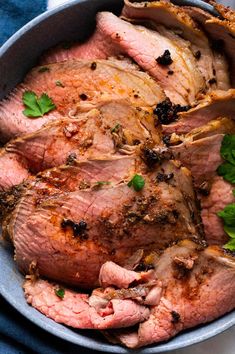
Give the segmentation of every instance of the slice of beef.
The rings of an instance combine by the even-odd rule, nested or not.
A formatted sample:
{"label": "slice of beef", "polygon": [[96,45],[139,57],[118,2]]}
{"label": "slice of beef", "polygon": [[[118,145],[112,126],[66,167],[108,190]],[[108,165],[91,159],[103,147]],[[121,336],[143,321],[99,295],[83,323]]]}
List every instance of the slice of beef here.
{"label": "slice of beef", "polygon": [[[109,160],[110,168],[100,169],[99,180],[112,183],[101,185],[93,182],[85,189],[80,189],[84,182],[85,164],[81,174],[76,176],[76,183],[71,183],[74,190],[70,191],[68,187],[69,182],[62,188],[63,182],[59,172],[48,177],[48,172],[43,173],[29,187],[17,205],[9,223],[4,231],[8,233],[14,242],[16,261],[21,271],[28,272],[29,265],[33,260],[37,261],[40,274],[65,282],[86,288],[96,286],[101,265],[106,261],[111,260],[123,266],[130,256],[140,248],[146,251],[155,249],[162,250],[175,240],[187,238],[201,238],[200,220],[197,209],[189,171],[175,162],[166,162],[153,168],[150,172],[145,164],[137,158],[131,157],[136,160],[134,174],[132,164],[125,162],[126,169],[120,169],[118,177],[119,182],[108,174],[116,160]],[[133,187],[126,186],[136,173],[142,175],[145,181],[145,185],[142,191],[136,192]],[[95,176],[92,172],[90,164],[85,183],[86,187],[90,181],[89,176]],[[29,249],[28,242],[33,245]]]}
{"label": "slice of beef", "polygon": [[114,286],[118,288],[122,288],[126,289],[134,283],[136,284],[138,283],[145,282],[152,280],[153,275],[153,271],[143,272],[138,273],[134,271],[121,267],[118,265],[110,261],[103,264],[100,270],[99,277],[99,282],[102,287],[105,288],[112,286]]}
{"label": "slice of beef", "polygon": [[212,3],[220,14],[222,18],[215,17],[201,9],[194,7],[186,7],[185,9],[193,19],[199,23],[212,40],[213,42],[212,47],[219,53],[226,53],[230,61],[230,76],[233,88],[235,84],[235,66],[234,62],[235,50],[235,13],[233,9],[224,7],[223,5],[212,2]]}
{"label": "slice of beef", "polygon": [[[234,257],[217,246],[205,247],[187,240],[185,240],[165,250],[163,254],[154,262],[154,281],[147,278],[145,282],[137,280],[134,286],[131,282],[128,289],[117,288],[123,284],[123,277],[129,278],[130,271],[116,267],[110,263],[106,263],[102,269],[103,275],[107,272],[109,278],[115,279],[116,288],[110,287],[95,289],[90,297],[85,294],[81,294],[43,280],[28,280],[24,285],[25,294],[28,302],[35,308],[56,321],[77,328],[86,328],[109,329],[105,334],[111,342],[120,342],[130,348],[135,348],[162,341],[167,340],[182,330],[211,321],[235,308],[235,284],[234,280],[235,274],[235,264]],[[56,294],[61,287],[64,296],[61,300]],[[140,273],[131,272],[136,274],[133,278],[140,279]],[[121,327],[130,327],[125,330]]]}
{"label": "slice of beef", "polygon": [[[59,119],[78,110],[83,111],[88,111],[96,106],[108,101],[123,99],[128,99],[134,107],[152,107],[157,103],[164,99],[164,95],[156,82],[145,73],[137,70],[135,66],[131,66],[125,62],[109,61],[96,60],[96,71],[91,68],[93,61],[89,60],[74,60],[48,65],[46,70],[40,71],[41,67],[34,68],[26,77],[23,83],[18,86],[14,92],[0,104],[0,128],[1,134],[0,139],[4,142],[15,136],[36,131],[44,124],[52,120]],[[33,119],[25,116],[22,112],[24,108],[22,100],[22,93],[28,90],[31,90],[40,96],[44,92],[48,94],[56,105],[56,109],[50,112],[41,118]],[[58,80],[62,85],[62,87],[57,85]]]}
{"label": "slice of beef", "polygon": [[59,121],[50,123],[34,133],[22,136],[8,143],[0,156],[0,189],[5,190],[15,185],[20,183],[31,174],[35,174],[46,169],[66,163],[70,164],[75,160],[98,159],[99,157],[133,153],[137,148],[146,143],[154,145],[160,143],[160,135],[154,124],[154,118],[151,113],[151,109],[143,109],[131,105],[129,101],[125,100],[109,102],[101,106],[86,113],[79,113],[74,115],[73,118],[64,118]]}
{"label": "slice of beef", "polygon": [[21,183],[30,176],[30,174],[27,168],[27,165],[24,160],[18,159],[20,158],[16,155],[11,153],[6,154],[5,150],[1,148],[0,157],[0,191],[4,190],[8,190],[12,188],[12,186],[17,185]]}
{"label": "slice of beef", "polygon": [[197,189],[198,198],[200,199],[202,211],[201,213],[206,239],[209,244],[217,244],[222,245],[226,242],[227,238],[223,228],[223,223],[217,215],[227,204],[234,201],[234,197],[232,193],[232,186],[217,175],[217,169],[223,162],[220,152],[221,144],[225,133],[231,134],[235,134],[235,122],[227,118],[212,121],[205,126],[196,129],[189,133],[184,137],[185,141],[180,145],[171,147],[177,157],[186,166],[191,170],[195,185]]}
{"label": "slice of beef", "polygon": [[[48,317],[53,319],[57,322],[76,328],[98,329],[102,330],[110,328],[117,328],[130,326],[143,321],[147,319],[149,315],[149,309],[131,300],[126,300],[116,299],[108,301],[100,313],[93,307],[89,305],[89,298],[87,294],[78,293],[69,289],[65,289],[56,284],[50,283],[44,280],[39,279],[35,281],[27,280],[23,285],[27,302],[44,314]],[[63,299],[56,295],[59,290],[65,293]]]}
{"label": "slice of beef", "polygon": [[182,330],[193,327],[197,325],[211,321],[235,308],[235,284],[234,280],[235,274],[235,262],[233,256],[225,253],[224,250],[216,246],[211,246],[205,249],[191,242],[183,241],[180,244],[167,249],[160,258],[156,265],[156,277],[162,281],[162,294],[158,305],[151,308],[151,312],[149,318],[144,322],[140,324],[138,330],[130,329],[126,331],[120,330],[108,331],[108,338],[117,342],[118,341],[131,348],[135,348],[154,343],[167,340]]}
{"label": "slice of beef", "polygon": [[[95,58],[107,58],[118,54],[127,55],[140,65],[144,70],[149,72],[159,83],[173,102],[184,104],[194,102],[197,95],[204,87],[204,81],[201,74],[196,68],[196,60],[193,55],[188,46],[184,45],[184,51],[178,42],[180,40],[178,36],[167,36],[157,28],[155,32],[141,26],[135,26],[122,20],[111,13],[107,12],[97,14],[97,28],[95,33],[87,43],[70,50],[68,55],[72,57],[82,58],[87,56]],[[156,59],[162,56],[167,49],[170,53],[172,62],[166,66],[158,64]],[[174,77],[168,75],[168,71],[174,71]],[[58,60],[60,56],[56,52],[54,59]],[[48,60],[52,60],[50,54]]]}
{"label": "slice of beef", "polygon": [[199,28],[190,16],[180,7],[172,4],[172,3],[164,1],[142,1],[134,2],[127,0],[125,0],[125,5],[122,13],[124,17],[135,19],[144,19],[164,26],[172,30],[191,43],[192,52],[193,52],[197,60],[196,66],[198,67],[205,79],[207,84],[207,89],[214,89],[214,88],[226,90],[230,87],[228,68],[224,56],[213,52],[210,47],[208,39],[204,33]]}
{"label": "slice of beef", "polygon": [[167,135],[174,133],[180,134],[184,134],[189,132],[193,129],[204,125],[213,119],[221,117],[235,118],[235,90],[231,89],[227,91],[215,91],[207,95],[200,101],[198,105],[191,109],[186,112],[179,113],[177,121],[168,125],[163,125],[163,133]]}
{"label": "slice of beef", "polygon": [[[204,87],[202,76],[196,67],[196,59],[186,51],[179,47],[177,40],[172,36],[169,38],[159,30],[151,30],[139,25],[133,25],[117,17],[111,13],[104,12],[97,15],[97,20],[100,31],[111,38],[113,42],[120,48],[122,53],[127,54],[145,70],[151,74],[161,86],[172,102],[184,105],[194,102],[198,94]],[[174,75],[168,75],[168,71],[173,71]],[[169,59],[166,59],[167,53],[169,53]],[[195,70],[191,70],[193,66]]]}
{"label": "slice of beef", "polygon": [[224,230],[222,220],[218,217],[217,213],[225,208],[225,206],[231,203],[235,203],[235,198],[233,194],[234,187],[229,183],[222,178],[223,177],[216,176],[211,183],[210,191],[209,195],[201,195],[200,198],[202,210],[201,213],[205,233],[208,244],[213,244],[224,245],[228,241],[228,237]]}
{"label": "slice of beef", "polygon": [[181,135],[180,138],[184,141],[193,141],[212,136],[212,135],[221,134],[234,134],[235,132],[235,125],[234,120],[229,118],[224,117],[222,118],[218,118],[214,120],[209,121],[207,124],[200,127],[194,129],[183,137]]}
{"label": "slice of beef", "polygon": [[196,186],[198,187],[205,181],[209,181],[216,175],[216,171],[219,165],[222,164],[223,160],[220,155],[220,149],[224,134],[216,134],[211,136],[194,141],[190,142],[187,141],[183,143],[172,148],[177,159],[179,159],[185,166],[191,170],[194,181]]}
{"label": "slice of beef", "polygon": [[231,119],[225,118],[212,121],[206,125],[191,131],[183,137],[179,137],[184,141],[180,144],[172,147],[175,157],[181,161],[185,166],[191,170],[195,185],[198,187],[204,182],[210,182],[217,174],[216,170],[223,161],[223,159],[220,154],[221,144],[225,134],[235,134],[235,122]]}
{"label": "slice of beef", "polygon": [[72,59],[89,59],[94,60],[92,64],[92,69],[95,70],[96,68],[96,59],[106,59],[110,57],[117,57],[121,54],[120,52],[120,48],[115,45],[110,37],[106,36],[99,28],[99,23],[97,23],[97,29],[91,37],[83,44],[79,43],[73,43],[69,48],[65,48],[63,43],[45,52],[41,58],[40,63],[42,65],[46,65],[52,63],[60,62]]}

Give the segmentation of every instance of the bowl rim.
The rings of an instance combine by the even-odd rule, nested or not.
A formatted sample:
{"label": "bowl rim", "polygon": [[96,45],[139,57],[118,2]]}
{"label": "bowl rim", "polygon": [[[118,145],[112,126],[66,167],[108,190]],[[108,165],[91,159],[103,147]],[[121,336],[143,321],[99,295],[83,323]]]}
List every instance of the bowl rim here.
{"label": "bowl rim", "polygon": [[[38,316],[34,316],[30,317],[28,311],[17,306],[17,302],[10,296],[9,298],[9,293],[5,287],[0,283],[0,293],[5,299],[9,303],[21,314],[39,327],[43,329],[57,337],[74,344],[102,352],[123,353],[137,353],[145,354],[167,352],[171,350],[184,348],[204,341],[221,333],[235,325],[235,311],[228,313],[212,322],[202,325],[202,327],[208,326],[206,333],[200,333],[200,336],[192,336],[188,339],[181,339],[179,343],[171,342],[171,339],[167,342],[161,342],[150,346],[144,347],[137,351],[128,349],[118,345],[114,345],[107,342],[107,343],[102,344],[90,339],[81,333],[76,333],[72,335],[68,333],[64,337],[63,332],[64,325],[56,323],[63,330],[57,329],[55,330],[54,326],[55,322],[40,313],[34,309],[33,310],[37,312]],[[38,24],[48,19],[58,13],[63,11],[68,8],[76,6],[82,3],[90,2],[93,0],[72,0],[56,7],[48,10],[33,19],[22,27],[7,40],[0,48],[0,59],[26,32],[30,32],[30,30]],[[0,243],[1,252],[7,252]],[[78,340],[74,339],[74,335],[76,336]],[[195,327],[196,332],[199,327]],[[176,338],[182,333],[181,331]],[[190,331],[194,331],[193,327]],[[215,325],[219,322],[218,326]]]}

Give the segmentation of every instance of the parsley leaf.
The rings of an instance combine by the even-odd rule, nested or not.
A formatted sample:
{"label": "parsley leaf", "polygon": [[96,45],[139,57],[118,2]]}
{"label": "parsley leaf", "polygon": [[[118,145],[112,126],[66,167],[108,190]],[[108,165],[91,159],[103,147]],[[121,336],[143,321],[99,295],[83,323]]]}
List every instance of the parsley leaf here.
{"label": "parsley leaf", "polygon": [[23,112],[24,115],[28,117],[34,117],[34,118],[38,117],[42,117],[43,115],[56,108],[51,98],[45,93],[44,93],[38,98],[36,94],[34,92],[30,91],[25,91],[23,94],[23,102],[26,108]]}
{"label": "parsley leaf", "polygon": [[223,177],[223,178],[231,183],[235,183],[235,166],[228,162],[225,162],[217,168],[217,171],[218,175]]}
{"label": "parsley leaf", "polygon": [[217,171],[218,175],[222,176],[223,178],[231,183],[235,183],[235,135],[225,135],[222,142],[220,152],[221,156],[225,161],[224,163],[217,168]]}
{"label": "parsley leaf", "polygon": [[113,133],[117,132],[120,128],[121,127],[119,123],[118,123],[112,128],[111,129],[111,133]]}
{"label": "parsley leaf", "polygon": [[225,160],[229,162],[235,166],[235,135],[225,135],[222,142],[220,151],[221,155],[224,159]]}
{"label": "parsley leaf", "polygon": [[54,289],[55,293],[59,298],[63,299],[65,294],[65,290],[62,288],[56,288],[58,289]]}
{"label": "parsley leaf", "polygon": [[235,203],[234,203],[227,205],[222,211],[218,212],[218,214],[217,215],[223,219],[224,223],[224,231],[228,234],[231,239],[228,243],[224,245],[224,248],[228,249],[232,251],[235,251]]}
{"label": "parsley leaf", "polygon": [[144,179],[141,175],[135,174],[133,178],[129,181],[128,186],[129,187],[133,186],[133,187],[135,191],[139,191],[142,190],[145,184],[145,180]]}
{"label": "parsley leaf", "polygon": [[223,246],[223,248],[227,249],[231,251],[235,251],[235,239],[231,239],[230,241]]}

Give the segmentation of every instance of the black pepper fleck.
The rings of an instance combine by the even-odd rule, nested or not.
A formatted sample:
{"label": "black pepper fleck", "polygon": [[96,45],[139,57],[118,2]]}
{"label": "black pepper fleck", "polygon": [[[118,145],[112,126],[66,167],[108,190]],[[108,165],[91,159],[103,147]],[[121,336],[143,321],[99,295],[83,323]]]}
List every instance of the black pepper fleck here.
{"label": "black pepper fleck", "polygon": [[153,264],[147,264],[143,262],[140,262],[136,268],[135,267],[135,271],[140,272],[144,271],[145,272],[152,269],[156,269],[155,268]]}
{"label": "black pepper fleck", "polygon": [[172,60],[170,51],[169,50],[165,50],[163,54],[164,55],[159,56],[156,60],[158,64],[165,66],[167,66],[171,64],[172,64],[173,60]]}
{"label": "black pepper fleck", "polygon": [[75,222],[69,219],[63,219],[61,223],[61,227],[64,229],[68,227],[70,227],[72,228],[74,237],[79,236],[84,239],[87,238],[85,234],[85,232],[87,228],[87,223],[84,221],[83,220],[78,223]]}
{"label": "black pepper fleck", "polygon": [[171,310],[171,314],[172,318],[171,323],[173,323],[174,324],[179,322],[180,320],[180,314],[177,312],[173,310],[172,312]]}
{"label": "black pepper fleck", "polygon": [[91,66],[91,70],[95,70],[97,67],[97,63],[96,62],[92,62]]}
{"label": "black pepper fleck", "polygon": [[158,153],[151,149],[147,148],[143,150],[143,158],[147,166],[151,168],[152,167],[158,163],[162,162],[161,161],[161,160]]}
{"label": "black pepper fleck", "polygon": [[170,145],[171,135],[165,135],[165,137],[164,135],[162,139],[165,145],[168,146]]}
{"label": "black pepper fleck", "polygon": [[67,158],[66,161],[66,165],[73,165],[76,160],[77,156],[76,153],[70,153]]}
{"label": "black pepper fleck", "polygon": [[133,145],[138,145],[142,142],[138,139],[134,139],[133,141]]}
{"label": "black pepper fleck", "polygon": [[168,75],[173,75],[174,73],[174,71],[173,70],[169,70],[168,73]]}
{"label": "black pepper fleck", "polygon": [[167,174],[163,173],[158,173],[157,177],[156,178],[157,182],[166,182],[173,178],[174,176],[174,174],[172,173]]}
{"label": "black pepper fleck", "polygon": [[88,97],[87,96],[85,93],[83,93],[79,95],[80,99],[84,101],[87,100]]}
{"label": "black pepper fleck", "polygon": [[210,79],[208,82],[210,85],[218,83],[216,82],[218,81],[214,78]]}
{"label": "black pepper fleck", "polygon": [[201,52],[199,50],[194,53],[194,56],[198,61],[201,57]]}
{"label": "black pepper fleck", "polygon": [[207,196],[210,194],[210,186],[208,182],[207,181],[203,181],[205,182],[202,182],[198,188],[198,192],[202,195]]}

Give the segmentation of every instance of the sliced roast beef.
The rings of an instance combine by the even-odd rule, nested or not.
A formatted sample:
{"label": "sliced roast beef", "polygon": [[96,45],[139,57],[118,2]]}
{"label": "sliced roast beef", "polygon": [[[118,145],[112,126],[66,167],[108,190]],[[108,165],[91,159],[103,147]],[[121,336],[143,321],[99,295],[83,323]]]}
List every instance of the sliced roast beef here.
{"label": "sliced roast beef", "polygon": [[[106,332],[108,339],[115,342],[120,342],[130,348],[134,348],[166,340],[183,330],[199,324],[208,322],[232,310],[235,306],[234,296],[235,292],[234,280],[235,274],[235,264],[234,257],[217,246],[211,246],[207,248],[187,240],[185,240],[167,249],[154,263],[154,275],[151,281],[147,277],[145,282],[139,282],[140,275],[136,272],[132,272],[136,276],[130,276],[138,281],[134,284],[130,283],[129,289],[116,288],[123,283],[123,276],[129,278],[130,271],[118,268],[107,262],[102,269],[103,277],[111,278],[115,279],[116,287],[101,288],[94,290],[91,296],[83,295],[39,279],[35,281],[26,281],[24,288],[27,301],[35,308],[56,321],[77,328],[113,329]],[[131,327],[126,330],[121,327]]]}
{"label": "sliced roast beef", "polygon": [[207,89],[213,89],[216,87],[217,89],[226,90],[230,87],[230,83],[227,63],[223,55],[213,52],[210,47],[209,42],[206,36],[197,26],[191,17],[180,7],[166,1],[142,1],[134,2],[127,0],[125,0],[125,5],[123,11],[123,16],[132,19],[144,19],[164,26],[174,31],[185,39],[191,43],[192,50],[197,60],[197,66],[206,80],[207,85]]}
{"label": "sliced roast beef", "polygon": [[200,127],[194,129],[190,132],[183,136],[184,137],[180,136],[178,137],[184,141],[193,141],[212,136],[218,134],[234,134],[235,132],[235,123],[233,119],[224,117],[223,118],[219,118],[209,121],[207,124]]}
{"label": "sliced roast beef", "polygon": [[190,169],[194,178],[195,185],[198,187],[205,181],[210,181],[216,174],[216,170],[220,164],[222,164],[223,160],[220,155],[220,149],[224,134],[217,134],[209,137],[203,138],[195,141],[189,142],[185,142],[177,146],[173,147],[174,154],[184,165]]}
{"label": "sliced roast beef", "polygon": [[172,147],[175,157],[181,161],[185,166],[191,170],[195,185],[198,187],[205,181],[209,182],[217,175],[216,170],[223,161],[223,159],[220,154],[221,144],[225,134],[235,134],[235,122],[227,118],[211,121],[206,125],[193,130],[180,139],[185,140],[180,144]]}
{"label": "sliced roast beef", "polygon": [[131,348],[140,347],[149,344],[167,340],[182,330],[204,323],[208,322],[234,309],[235,305],[235,284],[234,280],[235,274],[235,264],[234,257],[226,253],[220,248],[215,246],[211,246],[205,249],[201,248],[197,245],[187,241],[183,241],[178,245],[168,248],[160,258],[156,265],[156,278],[162,281],[162,294],[158,305],[151,308],[151,312],[149,318],[139,325],[138,330],[134,329],[109,331],[108,338],[116,342],[118,341]]}
{"label": "sliced roast beef", "polygon": [[229,183],[222,178],[223,177],[216,176],[212,181],[207,194],[209,193],[209,195],[201,195],[200,198],[202,210],[201,213],[205,233],[208,244],[213,244],[224,245],[228,241],[228,237],[225,232],[223,226],[222,220],[218,217],[217,213],[225,208],[225,206],[231,203],[235,203],[235,198],[233,194],[234,187]]}
{"label": "sliced roast beef", "polygon": [[194,7],[186,7],[185,9],[193,19],[201,25],[212,40],[212,45],[217,52],[221,53],[225,52],[230,60],[230,76],[233,88],[235,84],[235,66],[234,62],[235,50],[235,26],[234,22],[235,14],[234,10],[227,8],[222,5],[215,2],[212,2],[215,7],[220,14],[222,18],[214,17],[210,14],[201,9]]}
{"label": "sliced roast beef", "polygon": [[[64,116],[77,110],[83,111],[87,111],[105,102],[122,98],[128,99],[134,107],[152,107],[164,98],[164,95],[159,87],[146,73],[136,70],[136,66],[131,66],[125,62],[109,61],[96,61],[96,70],[91,69],[93,61],[89,60],[76,60],[65,62],[47,65],[47,70],[41,70],[41,67],[34,68],[26,77],[23,83],[18,86],[13,94],[1,102],[0,107],[0,122],[1,140],[4,142],[17,135],[33,132],[51,120],[60,119]],[[22,100],[22,93],[30,89],[39,96],[43,93],[47,93],[51,98],[57,108],[41,118],[33,119],[25,116],[22,112],[24,108]],[[60,86],[56,84],[59,80]]]}
{"label": "sliced roast beef", "polygon": [[[81,46],[77,46],[69,52],[72,57],[83,57],[87,55],[94,58],[107,58],[114,55],[123,54],[130,57],[153,76],[162,87],[171,100],[176,103],[185,104],[194,102],[199,92],[202,91],[205,85],[202,75],[196,67],[196,60],[185,41],[182,49],[182,39],[176,35],[170,35],[165,29],[157,28],[153,31],[141,26],[135,26],[122,20],[111,13],[107,12],[97,14],[97,29],[95,33],[87,43]],[[166,51],[170,53],[170,62],[166,65],[159,64],[158,61],[163,56]],[[170,70],[174,75],[167,74]],[[56,60],[61,56],[56,54]],[[48,60],[52,60],[50,54]]]}
{"label": "sliced roast beef", "polygon": [[[65,324],[72,327],[79,328],[98,329],[102,330],[112,328],[127,327],[143,321],[147,319],[149,315],[149,309],[146,307],[138,304],[132,300],[126,300],[116,299],[108,301],[100,313],[93,307],[89,305],[89,298],[87,294],[77,293],[69,289],[65,289],[56,284],[52,284],[44,280],[39,280],[34,281],[28,280],[24,284],[24,289],[27,302],[44,314],[48,317],[53,319],[57,322]],[[59,296],[61,290],[62,293],[62,297]]]}
{"label": "sliced roast beef", "polygon": [[[174,103],[185,104],[194,102],[198,93],[203,89],[204,85],[200,72],[195,68],[196,64],[195,58],[189,54],[189,50],[185,51],[178,44],[176,39],[172,36],[168,38],[158,30],[150,30],[143,26],[133,25],[122,20],[111,13],[106,12],[97,14],[97,20],[100,31],[111,38],[114,43],[120,48],[122,53],[127,54],[145,70],[149,72],[154,77]],[[173,76],[168,74],[169,70],[174,72]],[[165,58],[168,54],[169,52],[169,59]]]}
{"label": "sliced roast beef", "polygon": [[137,148],[146,143],[154,145],[160,143],[160,136],[158,131],[154,126],[154,118],[151,113],[151,109],[142,109],[138,107],[131,106],[129,101],[124,100],[120,100],[107,103],[86,113],[80,113],[73,115],[73,118],[64,118],[59,121],[50,123],[34,133],[22,136],[8,143],[0,156],[0,189],[6,190],[14,185],[19,184],[30,175],[52,167],[67,163],[71,164],[73,160],[99,159],[99,157],[133,153]]}
{"label": "sliced roast beef", "polygon": [[0,153],[0,191],[5,190],[5,191],[12,188],[12,186],[17,185],[21,183],[30,176],[30,173],[27,168],[27,165],[24,160],[19,159],[17,155],[10,153],[6,154],[4,149],[2,149]]}
{"label": "sliced roast beef", "polygon": [[[131,158],[136,160],[134,173],[133,164],[125,162],[126,170],[120,167],[118,184],[115,175],[110,177],[110,172],[115,161],[109,160],[110,168],[99,168],[101,173],[97,174],[97,162],[93,172],[90,164],[86,179],[83,178],[86,170],[85,164],[76,178],[72,174],[72,192],[68,188],[69,182],[63,182],[59,172],[55,174],[54,169],[49,177],[47,170],[38,177],[25,192],[12,215],[10,223],[4,229],[14,241],[16,260],[21,270],[27,272],[31,261],[36,259],[40,274],[72,284],[84,287],[94,287],[97,283],[100,267],[106,261],[111,260],[123,266],[132,254],[139,249],[150,250],[155,249],[160,250],[166,248],[172,241],[190,237],[201,238],[200,220],[196,206],[189,171],[174,162],[166,162],[153,168],[148,173],[148,167],[136,157]],[[136,174],[142,175],[145,181],[145,187],[138,192],[127,184]],[[93,183],[95,174],[100,179]],[[29,249],[28,242],[33,245]],[[63,189],[63,183],[67,183]]]}
{"label": "sliced roast beef", "polygon": [[[74,43],[65,48],[64,44],[59,45],[54,48],[50,49],[45,53],[43,55],[39,63],[42,65],[73,59],[90,59],[94,60],[101,59],[106,59],[110,57],[117,57],[121,54],[120,52],[120,48],[115,45],[111,38],[105,35],[99,28],[99,23],[97,23],[97,29],[91,37],[86,42],[82,44],[78,43]],[[92,64],[93,70],[95,70],[96,66],[95,60]]]}
{"label": "sliced roast beef", "polygon": [[209,244],[216,244],[223,245],[227,239],[227,237],[223,229],[223,224],[217,214],[221,210],[229,203],[233,202],[234,198],[232,192],[232,186],[217,175],[217,169],[223,162],[220,152],[221,144],[225,133],[231,134],[235,134],[235,123],[233,119],[223,118],[212,121],[206,125],[193,130],[184,137],[185,141],[179,145],[171,147],[177,157],[186,166],[191,170],[194,179],[194,183],[197,188],[199,198],[201,202],[202,214],[201,212],[206,239]]}
{"label": "sliced roast beef", "polygon": [[186,112],[179,113],[177,121],[168,125],[163,125],[163,133],[167,135],[174,133],[180,134],[184,134],[189,132],[193,129],[204,125],[213,119],[220,117],[224,117],[235,118],[235,89],[231,89],[227,91],[215,91],[207,95],[200,101],[198,105],[191,109]]}

